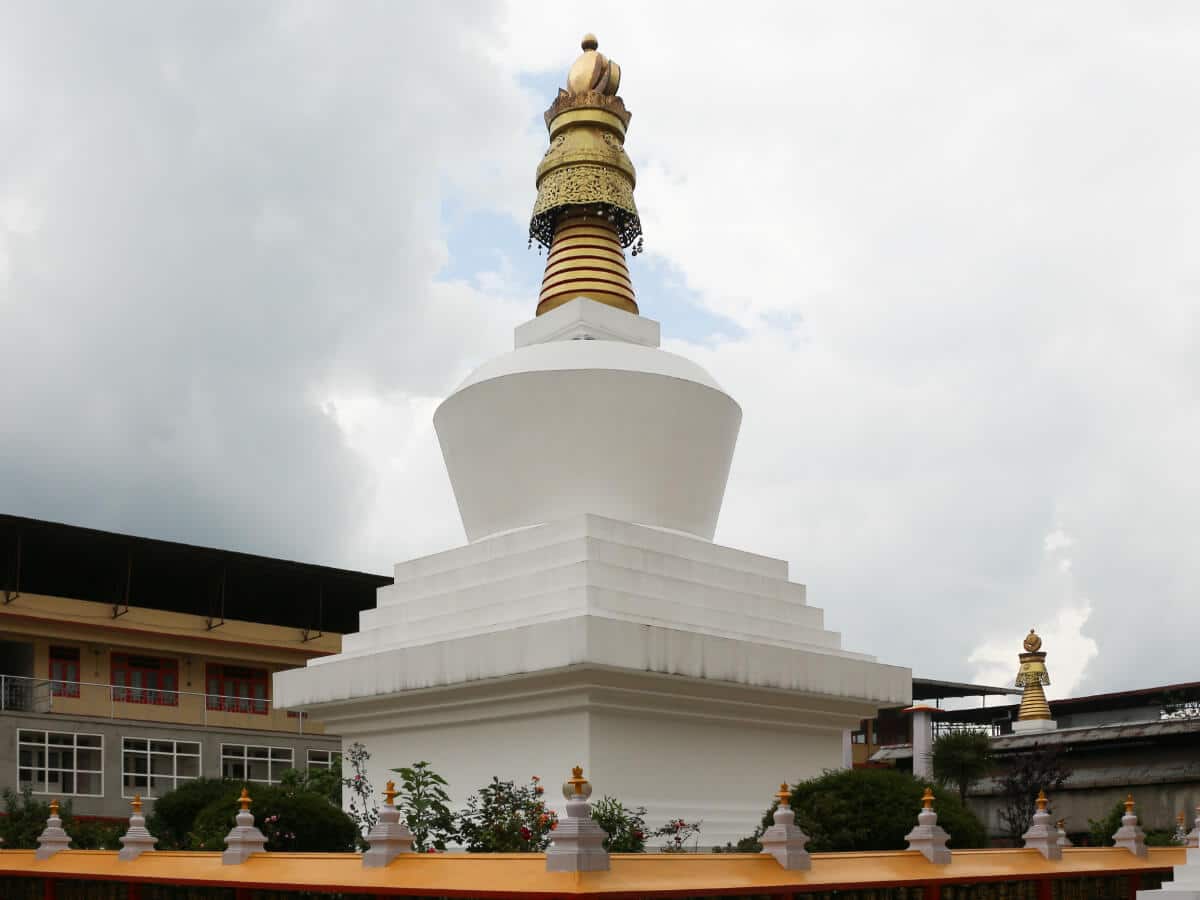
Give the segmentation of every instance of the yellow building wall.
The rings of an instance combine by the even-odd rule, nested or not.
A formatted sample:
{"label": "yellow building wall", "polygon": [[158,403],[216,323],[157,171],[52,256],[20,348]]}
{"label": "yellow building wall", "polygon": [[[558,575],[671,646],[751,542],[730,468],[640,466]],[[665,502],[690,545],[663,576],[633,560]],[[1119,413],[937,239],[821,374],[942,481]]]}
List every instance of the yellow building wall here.
{"label": "yellow building wall", "polygon": [[[112,605],[41,595],[22,594],[0,609],[0,638],[29,642],[34,647],[32,677],[42,682],[50,679],[50,646],[76,647],[80,652],[79,697],[50,696],[47,687],[39,691],[39,699],[48,700],[52,712],[74,715],[297,732],[301,730],[301,719],[270,707],[267,714],[208,709],[205,700],[207,664],[214,663],[251,667],[273,672],[304,665],[308,659],[340,651],[341,635],[332,633],[306,638],[299,629],[226,619],[224,624],[209,630],[203,617],[134,607],[114,619]],[[178,705],[159,705],[114,700],[110,687],[112,654],[170,657],[178,661]],[[322,725],[304,718],[303,732],[322,733]]]}

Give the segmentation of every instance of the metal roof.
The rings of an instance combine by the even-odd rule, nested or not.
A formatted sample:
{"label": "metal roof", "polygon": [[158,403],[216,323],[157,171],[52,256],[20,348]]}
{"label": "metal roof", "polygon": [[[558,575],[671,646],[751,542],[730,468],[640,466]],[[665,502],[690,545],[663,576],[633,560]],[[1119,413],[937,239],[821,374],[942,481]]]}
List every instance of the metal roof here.
{"label": "metal roof", "polygon": [[914,701],[955,697],[987,696],[994,695],[1021,695],[1021,690],[1014,687],[1000,687],[915,677],[912,680],[912,696]]}

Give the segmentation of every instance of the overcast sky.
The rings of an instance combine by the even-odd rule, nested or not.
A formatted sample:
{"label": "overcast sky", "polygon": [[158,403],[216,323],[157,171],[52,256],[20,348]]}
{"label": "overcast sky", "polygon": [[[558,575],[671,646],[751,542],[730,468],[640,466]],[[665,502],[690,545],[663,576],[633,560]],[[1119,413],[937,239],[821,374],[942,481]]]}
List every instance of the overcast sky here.
{"label": "overcast sky", "polygon": [[533,314],[543,259],[525,249],[534,171],[547,141],[541,117],[588,29],[620,65],[648,252],[630,262],[643,313],[662,322],[665,347],[700,361],[743,406],[744,420],[717,541],[786,559],[847,645],[931,677],[1009,682],[1027,628],[1044,633],[1055,696],[1196,680],[1200,618],[1200,7],[1193,3],[996,3],[682,4],[15,2],[0,3],[0,511],[374,571],[465,540],[430,422],[433,408],[478,363],[511,347],[511,327]]}

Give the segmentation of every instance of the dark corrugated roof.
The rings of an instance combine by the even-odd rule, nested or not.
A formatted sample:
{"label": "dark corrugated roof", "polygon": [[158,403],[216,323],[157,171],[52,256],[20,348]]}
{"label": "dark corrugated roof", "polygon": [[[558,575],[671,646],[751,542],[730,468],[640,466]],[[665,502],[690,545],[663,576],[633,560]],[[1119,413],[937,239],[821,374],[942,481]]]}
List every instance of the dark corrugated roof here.
{"label": "dark corrugated roof", "polygon": [[358,629],[358,612],[375,606],[375,590],[393,582],[388,577],[231,551],[147,538],[22,517],[0,514],[0,586],[5,590],[62,597],[154,609],[307,629],[347,633]]}

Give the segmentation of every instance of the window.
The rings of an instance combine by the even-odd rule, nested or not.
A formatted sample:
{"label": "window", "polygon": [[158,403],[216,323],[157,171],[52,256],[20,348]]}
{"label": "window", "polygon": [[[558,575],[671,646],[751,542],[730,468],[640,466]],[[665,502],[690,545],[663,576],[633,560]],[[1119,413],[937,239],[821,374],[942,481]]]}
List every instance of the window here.
{"label": "window", "polygon": [[221,744],[222,762],[221,769],[222,777],[240,781],[258,782],[270,784],[279,783],[282,772],[293,767],[293,749],[287,748],[225,744]]}
{"label": "window", "polygon": [[341,759],[341,754],[339,751],[310,748],[307,752],[307,768],[312,769],[316,768],[323,769],[327,769],[332,768],[335,763],[339,763]]}
{"label": "window", "polygon": [[51,691],[53,696],[80,697],[80,650],[76,647],[50,646],[50,667]]}
{"label": "window", "polygon": [[266,670],[237,666],[209,663],[206,668],[207,693],[206,704],[209,710],[263,714],[268,713],[268,694],[269,674]]}
{"label": "window", "polygon": [[199,777],[201,771],[200,746],[199,742],[132,738],[125,737],[123,741],[122,762],[122,796],[129,798],[139,794],[143,797],[152,798],[160,797],[184,781]]}
{"label": "window", "polygon": [[34,793],[82,796],[103,796],[103,739],[101,735],[54,732],[20,729],[18,733],[18,789],[31,788]]}
{"label": "window", "polygon": [[113,700],[120,702],[178,706],[179,700],[177,691],[178,679],[178,661],[174,659],[113,653],[111,659],[111,674],[110,681],[113,688]]}

